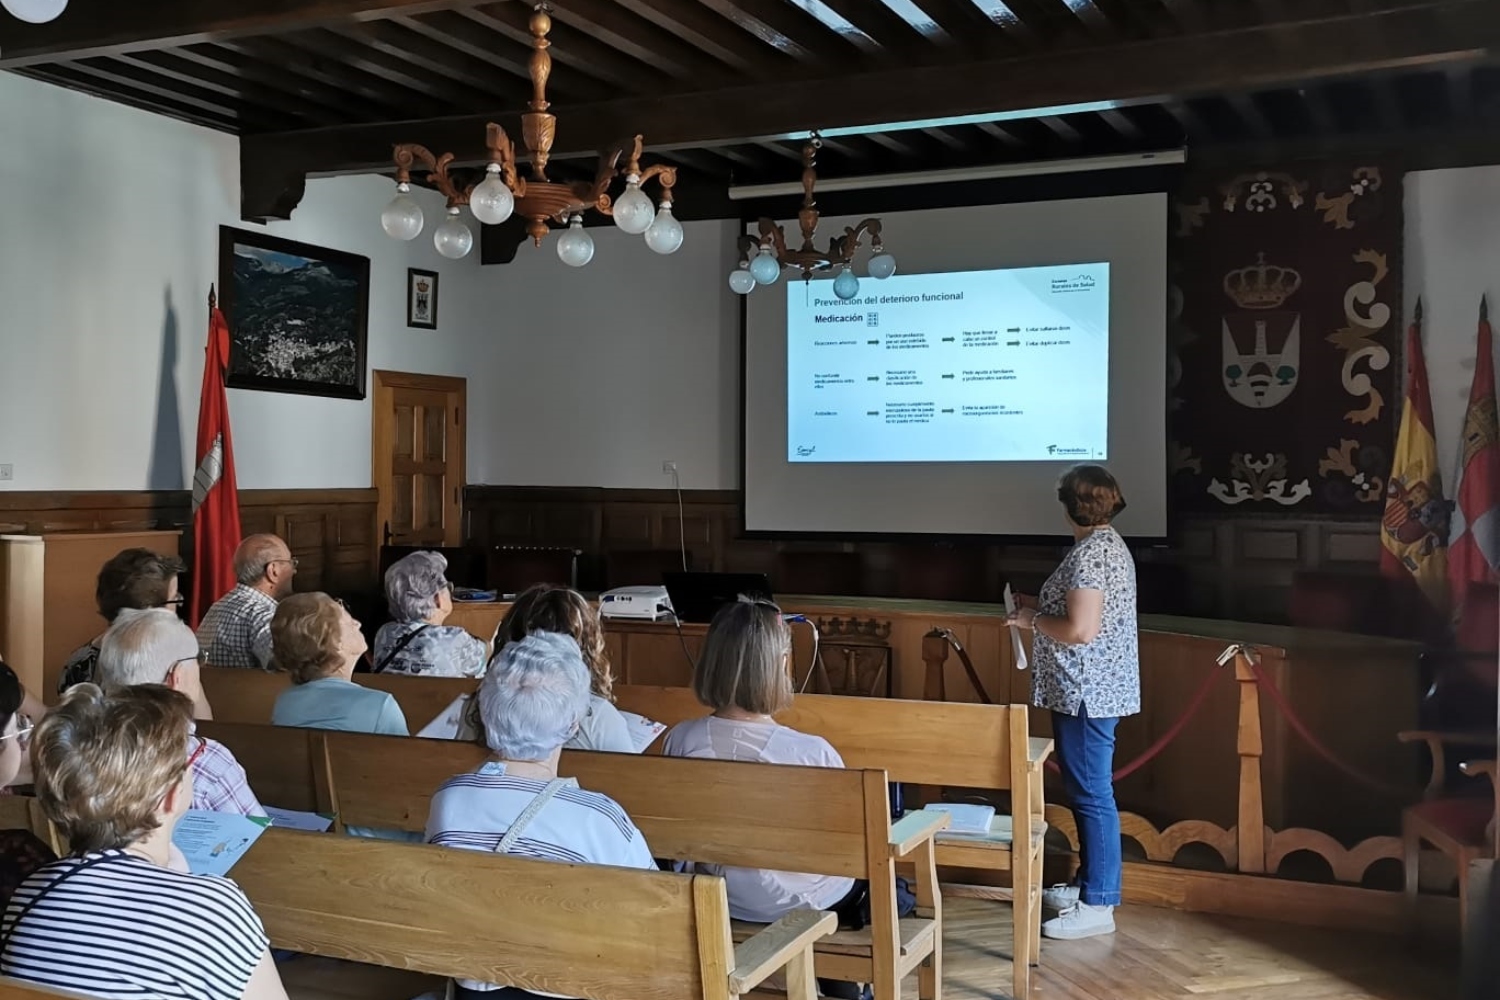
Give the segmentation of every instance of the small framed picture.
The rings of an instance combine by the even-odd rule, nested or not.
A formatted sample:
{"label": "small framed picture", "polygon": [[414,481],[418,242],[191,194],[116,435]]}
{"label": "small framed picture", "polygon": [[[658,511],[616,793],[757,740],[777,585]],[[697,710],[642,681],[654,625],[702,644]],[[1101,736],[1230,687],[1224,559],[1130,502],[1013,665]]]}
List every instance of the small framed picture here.
{"label": "small framed picture", "polygon": [[433,330],[437,329],[439,275],[435,272],[408,268],[407,327]]}

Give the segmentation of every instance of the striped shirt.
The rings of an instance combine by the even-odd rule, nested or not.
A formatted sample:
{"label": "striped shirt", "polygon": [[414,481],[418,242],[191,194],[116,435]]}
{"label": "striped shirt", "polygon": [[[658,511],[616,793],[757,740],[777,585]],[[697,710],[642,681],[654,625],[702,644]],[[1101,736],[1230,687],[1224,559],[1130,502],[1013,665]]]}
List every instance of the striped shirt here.
{"label": "striped shirt", "polygon": [[[113,1000],[168,998],[175,1000],[241,1000],[253,972],[269,947],[260,919],[241,890],[226,878],[178,873],[117,849],[59,861],[39,869],[14,893],[0,926],[5,942],[0,958],[0,974],[50,987]],[[32,900],[37,900],[18,922],[17,917]]]}
{"label": "striped shirt", "polygon": [[254,588],[239,584],[207,610],[197,630],[197,637],[207,663],[213,666],[271,670],[272,666],[272,647],[270,624],[277,607],[277,600]]}

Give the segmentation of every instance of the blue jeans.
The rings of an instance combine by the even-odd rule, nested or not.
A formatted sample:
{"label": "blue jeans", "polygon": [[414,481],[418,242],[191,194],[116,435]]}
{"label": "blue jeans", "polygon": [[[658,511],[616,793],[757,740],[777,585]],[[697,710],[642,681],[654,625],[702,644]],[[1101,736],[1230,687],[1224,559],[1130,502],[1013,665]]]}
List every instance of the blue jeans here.
{"label": "blue jeans", "polygon": [[1112,773],[1117,718],[1091,718],[1081,703],[1076,716],[1053,711],[1052,718],[1056,748],[1066,791],[1078,831],[1080,864],[1078,881],[1080,901],[1090,905],[1119,905],[1121,901],[1122,873],[1122,853],[1119,815],[1114,796]]}

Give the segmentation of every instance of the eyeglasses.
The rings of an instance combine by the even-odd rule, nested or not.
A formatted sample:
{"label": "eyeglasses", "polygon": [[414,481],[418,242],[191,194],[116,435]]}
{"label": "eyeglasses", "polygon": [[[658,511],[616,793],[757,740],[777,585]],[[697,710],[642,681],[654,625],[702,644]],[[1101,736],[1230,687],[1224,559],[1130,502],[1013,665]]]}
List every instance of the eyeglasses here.
{"label": "eyeglasses", "polygon": [[269,561],[268,565],[272,565],[278,563],[289,563],[295,572],[299,565],[299,559],[296,557],[288,557],[290,558],[274,559]]}
{"label": "eyeglasses", "polygon": [[13,732],[0,735],[0,742],[12,738],[21,738],[23,739],[31,734],[35,728],[34,724],[28,721],[25,725]]}
{"label": "eyeglasses", "polygon": [[179,594],[178,596],[165,600],[162,605],[164,607],[180,607],[186,603],[186,598]]}
{"label": "eyeglasses", "polygon": [[179,665],[185,663],[196,663],[201,666],[206,665],[207,661],[205,651],[201,650],[192,656],[175,660],[169,668],[169,672],[174,669]]}
{"label": "eyeglasses", "polygon": [[187,768],[191,769],[198,760],[202,757],[206,750],[209,742],[203,737],[193,733],[193,737],[197,742],[195,747],[188,756],[187,764]]}

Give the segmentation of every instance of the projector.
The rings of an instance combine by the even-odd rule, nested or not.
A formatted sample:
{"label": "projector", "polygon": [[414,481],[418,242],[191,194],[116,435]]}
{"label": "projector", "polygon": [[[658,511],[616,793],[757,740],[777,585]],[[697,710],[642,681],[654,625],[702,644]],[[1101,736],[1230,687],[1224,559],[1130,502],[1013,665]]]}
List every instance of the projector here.
{"label": "projector", "polygon": [[659,586],[630,586],[613,589],[600,596],[600,615],[606,618],[652,620],[673,614],[673,609],[665,587]]}

